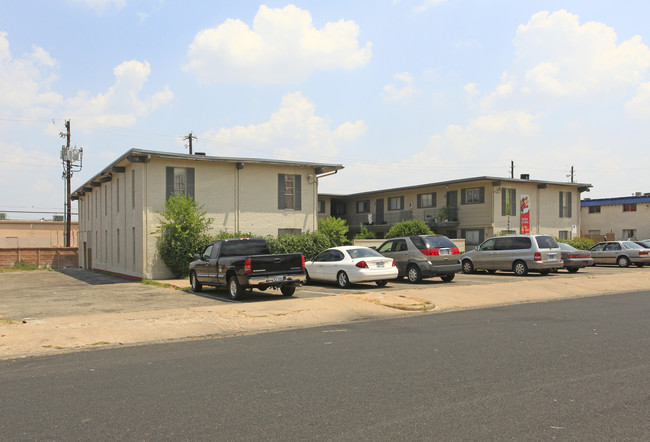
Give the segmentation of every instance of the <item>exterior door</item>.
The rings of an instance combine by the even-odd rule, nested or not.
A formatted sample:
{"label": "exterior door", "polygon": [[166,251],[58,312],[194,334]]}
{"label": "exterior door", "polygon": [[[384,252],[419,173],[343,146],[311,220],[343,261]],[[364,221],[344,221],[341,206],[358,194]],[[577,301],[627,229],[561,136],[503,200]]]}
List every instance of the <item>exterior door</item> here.
{"label": "exterior door", "polygon": [[457,221],[458,194],[457,190],[452,191],[448,191],[446,194],[446,199],[447,205],[452,209],[451,213],[449,217],[449,221]]}
{"label": "exterior door", "polygon": [[384,200],[383,198],[381,199],[377,199],[376,202],[376,209],[375,224],[383,224],[384,222]]}

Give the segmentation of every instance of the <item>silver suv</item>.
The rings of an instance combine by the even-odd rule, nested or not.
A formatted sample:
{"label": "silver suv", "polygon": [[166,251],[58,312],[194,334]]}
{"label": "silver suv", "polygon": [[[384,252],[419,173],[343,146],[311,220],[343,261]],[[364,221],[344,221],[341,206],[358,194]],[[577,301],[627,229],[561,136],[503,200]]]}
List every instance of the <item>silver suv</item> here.
{"label": "silver suv", "polygon": [[491,274],[498,270],[514,272],[517,276],[524,276],[530,271],[545,275],[555,269],[560,269],[564,266],[561,257],[561,250],[555,239],[549,235],[524,234],[520,235],[511,235],[495,237],[487,239],[475,249],[467,252],[460,257],[464,273],[472,273],[476,270],[486,270]]}
{"label": "silver suv", "polygon": [[461,271],[461,265],[459,260],[460,252],[454,243],[444,235],[420,235],[414,236],[392,238],[386,241],[377,249],[382,255],[394,259],[398,268],[398,278],[406,276],[411,283],[418,283],[424,278],[440,276],[443,281],[448,282],[454,279],[456,273]]}

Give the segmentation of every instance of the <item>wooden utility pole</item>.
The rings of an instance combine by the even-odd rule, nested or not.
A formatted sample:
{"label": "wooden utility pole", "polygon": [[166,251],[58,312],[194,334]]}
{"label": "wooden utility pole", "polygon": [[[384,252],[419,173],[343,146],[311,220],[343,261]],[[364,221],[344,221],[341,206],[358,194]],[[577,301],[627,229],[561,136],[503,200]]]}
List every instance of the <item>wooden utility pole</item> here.
{"label": "wooden utility pole", "polygon": [[511,179],[514,179],[514,161],[511,160],[510,174]]}
{"label": "wooden utility pole", "polygon": [[[65,162],[66,188],[66,218],[65,222],[66,226],[65,235],[65,247],[70,247],[71,241],[70,242],[71,232],[71,174],[71,160],[69,156],[68,156]],[[67,132],[66,135],[66,149],[69,153],[70,149],[70,141],[71,135],[70,124],[70,120],[67,120],[65,124]]]}
{"label": "wooden utility pole", "polygon": [[191,131],[188,136],[184,137],[184,140],[188,140],[189,141],[188,145],[189,149],[189,154],[191,155],[193,154],[193,150],[192,141],[194,138],[196,141],[197,137],[193,136]]}

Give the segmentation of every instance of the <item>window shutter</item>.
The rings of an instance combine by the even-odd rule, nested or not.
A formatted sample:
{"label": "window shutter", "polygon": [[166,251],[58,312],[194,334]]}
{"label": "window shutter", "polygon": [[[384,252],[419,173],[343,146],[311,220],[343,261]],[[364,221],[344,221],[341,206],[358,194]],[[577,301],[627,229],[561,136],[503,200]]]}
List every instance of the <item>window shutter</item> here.
{"label": "window shutter", "polygon": [[563,216],[563,198],[564,194],[563,192],[559,192],[559,217],[562,218]]}
{"label": "window shutter", "polygon": [[422,206],[421,199],[422,195],[420,194],[418,194],[417,197],[417,208],[421,208]]}
{"label": "window shutter", "polygon": [[432,195],[432,207],[436,207],[437,205],[437,201],[436,192],[433,192]]}
{"label": "window shutter", "polygon": [[189,196],[195,199],[195,169],[193,168],[187,168],[187,196]]}
{"label": "window shutter", "polygon": [[466,195],[467,189],[461,189],[461,204],[466,204]]}
{"label": "window shutter", "polygon": [[572,194],[571,192],[567,192],[566,194],[567,200],[567,217],[571,218],[572,216],[572,203],[571,198]]}
{"label": "window shutter", "polygon": [[294,209],[300,211],[301,209],[301,175],[297,174],[294,179],[294,189],[295,194],[294,196],[295,200]]}
{"label": "window shutter", "polygon": [[404,210],[404,196],[400,196],[400,210]]}
{"label": "window shutter", "polygon": [[484,187],[480,187],[479,190],[479,203],[484,203],[485,197],[485,189]]}
{"label": "window shutter", "polygon": [[166,198],[164,199],[168,200],[171,195],[173,194],[174,188],[174,168],[170,166],[166,167]]}
{"label": "window shutter", "polygon": [[278,209],[285,209],[285,201],[284,197],[285,189],[285,174],[278,174]]}
{"label": "window shutter", "polygon": [[[508,189],[502,188],[501,197],[501,202],[502,208],[501,215],[504,216],[508,215],[507,210],[507,202],[506,204],[507,198],[506,194],[507,196]],[[509,203],[512,204],[512,201]]]}

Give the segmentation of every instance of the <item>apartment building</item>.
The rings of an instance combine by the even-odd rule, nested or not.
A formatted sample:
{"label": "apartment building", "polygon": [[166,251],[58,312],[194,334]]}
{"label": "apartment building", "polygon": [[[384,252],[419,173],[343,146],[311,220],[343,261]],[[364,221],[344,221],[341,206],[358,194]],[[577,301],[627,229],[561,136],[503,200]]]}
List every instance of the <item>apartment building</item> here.
{"label": "apartment building", "polygon": [[163,279],[172,276],[157,252],[157,239],[153,233],[159,224],[159,212],[164,210],[164,203],[171,194],[190,195],[201,205],[213,221],[214,234],[222,230],[233,232],[251,232],[258,235],[293,233],[317,230],[318,190],[318,179],[342,169],[342,165],[258,159],[213,157],[200,154],[193,155],[131,149],[74,191],[72,198],[78,200],[79,236],[79,264],[85,268],[103,270],[136,278]]}
{"label": "apartment building", "polygon": [[592,186],[582,183],[567,183],[533,180],[527,175],[523,175],[518,179],[485,176],[344,195],[324,194],[319,196],[318,217],[334,216],[346,219],[353,236],[363,225],[381,239],[395,223],[415,219],[425,222],[434,232],[453,238],[465,238],[467,249],[472,249],[486,238],[503,232],[548,234],[568,239],[577,236],[580,231],[580,195]]}
{"label": "apartment building", "polygon": [[[603,235],[610,234],[608,239],[625,238],[646,239],[650,238],[650,193],[637,192],[634,196],[620,197],[616,198],[584,199],[581,202],[582,231],[584,235],[601,240]],[[610,232],[614,233],[617,238],[612,238]]]}

